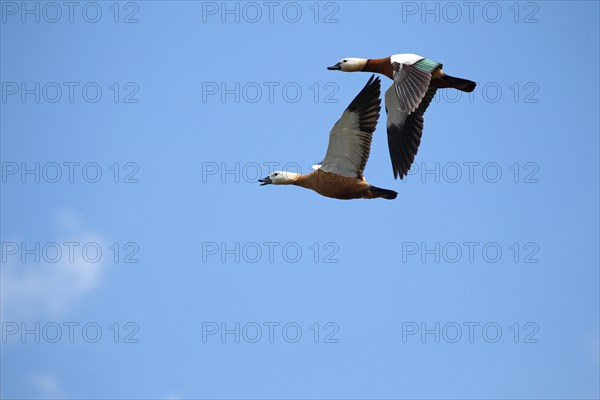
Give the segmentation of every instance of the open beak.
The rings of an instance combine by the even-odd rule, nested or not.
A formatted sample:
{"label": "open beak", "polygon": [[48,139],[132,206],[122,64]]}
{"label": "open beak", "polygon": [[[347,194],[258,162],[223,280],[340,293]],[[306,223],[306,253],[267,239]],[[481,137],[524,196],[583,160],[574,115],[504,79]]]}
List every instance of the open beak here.
{"label": "open beak", "polygon": [[339,62],[333,66],[327,67],[328,70],[341,70],[341,66]]}
{"label": "open beak", "polygon": [[272,181],[270,177],[268,176],[262,179],[260,179],[257,181],[263,183],[259,186],[264,186],[272,183]]}

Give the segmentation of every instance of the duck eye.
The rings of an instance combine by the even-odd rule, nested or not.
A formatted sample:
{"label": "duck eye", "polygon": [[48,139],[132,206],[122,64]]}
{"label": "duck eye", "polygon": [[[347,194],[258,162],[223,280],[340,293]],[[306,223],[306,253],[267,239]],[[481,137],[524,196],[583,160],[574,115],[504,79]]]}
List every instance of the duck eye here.
{"label": "duck eye", "polygon": [[348,62],[346,61],[348,60],[343,60],[344,63]]}
{"label": "duck eye", "polygon": [[278,173],[274,173],[274,176],[278,176]]}

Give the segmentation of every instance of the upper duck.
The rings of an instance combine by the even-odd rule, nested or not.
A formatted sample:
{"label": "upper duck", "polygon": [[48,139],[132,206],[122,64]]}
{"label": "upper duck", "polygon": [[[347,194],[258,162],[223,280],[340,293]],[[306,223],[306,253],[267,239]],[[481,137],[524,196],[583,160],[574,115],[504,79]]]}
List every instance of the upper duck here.
{"label": "upper duck", "polygon": [[291,184],[311,189],[324,196],[338,199],[375,198],[396,199],[397,192],[372,186],[365,179],[363,174],[369,155],[372,136],[378,121],[381,107],[380,92],[380,80],[373,75],[365,86],[345,110],[330,132],[328,148],[324,160],[318,165],[312,167],[316,170],[307,174],[300,174],[284,171],[275,171],[268,176],[258,181],[263,185],[272,184]]}
{"label": "upper duck", "polygon": [[388,116],[387,122],[388,144],[395,179],[399,175],[401,179],[407,174],[413,162],[421,140],[424,121],[423,116],[438,88],[453,88],[466,92],[472,92],[476,86],[476,82],[447,75],[442,69],[442,64],[415,54],[397,54],[386,58],[377,59],[343,58],[336,64],[327,69],[349,72],[363,71],[383,74],[394,81],[393,85],[385,92],[385,105]]}

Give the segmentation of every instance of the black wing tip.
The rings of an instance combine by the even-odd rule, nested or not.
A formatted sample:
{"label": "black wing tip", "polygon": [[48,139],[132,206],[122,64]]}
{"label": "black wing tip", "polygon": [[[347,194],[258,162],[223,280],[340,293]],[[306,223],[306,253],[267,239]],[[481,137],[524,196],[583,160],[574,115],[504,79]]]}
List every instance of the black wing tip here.
{"label": "black wing tip", "polygon": [[381,81],[380,77],[379,77],[374,74],[372,74],[365,86],[361,92],[365,90],[366,89],[372,89],[370,88],[376,89],[380,94]]}
{"label": "black wing tip", "polygon": [[[381,79],[373,74],[363,88],[358,94],[355,98],[350,105],[351,106],[360,101],[359,99],[366,97],[375,97],[380,98]],[[373,95],[376,93],[376,96]]]}
{"label": "black wing tip", "polygon": [[371,133],[374,132],[380,114],[381,106],[381,79],[373,74],[363,88],[353,100],[348,107],[347,110],[351,112],[358,113],[360,116],[360,130],[367,133]]}
{"label": "black wing tip", "polygon": [[402,168],[397,168],[393,167],[394,177],[395,180],[399,179],[402,180],[408,175],[408,171],[404,171],[404,169]]}
{"label": "black wing tip", "polygon": [[380,77],[379,77],[374,74],[372,74],[369,79],[367,83],[367,85],[368,85],[373,82],[380,83],[381,80]]}

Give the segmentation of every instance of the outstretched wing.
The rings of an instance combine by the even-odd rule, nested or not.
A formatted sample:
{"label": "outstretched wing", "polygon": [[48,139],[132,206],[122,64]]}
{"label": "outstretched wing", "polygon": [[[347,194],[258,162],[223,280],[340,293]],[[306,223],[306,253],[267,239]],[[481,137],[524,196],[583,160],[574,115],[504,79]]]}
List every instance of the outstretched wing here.
{"label": "outstretched wing", "polygon": [[373,75],[364,87],[347,108],[331,130],[327,152],[321,166],[321,170],[348,177],[363,178],[363,172],[369,156],[372,136],[379,118],[380,107],[380,80]]}
{"label": "outstretched wing", "polygon": [[424,123],[424,113],[431,102],[436,92],[437,88],[432,88],[428,89],[415,111],[409,114],[405,112],[401,111],[400,103],[395,88],[395,83],[385,92],[385,104],[387,115],[387,122],[388,144],[395,180],[399,174],[401,179],[406,176],[413,162],[418,150],[421,140]]}
{"label": "outstretched wing", "polygon": [[409,54],[393,55],[391,58],[395,89],[399,102],[400,111],[409,114],[414,112],[421,102],[427,92],[432,78],[432,74],[437,68],[441,68],[442,64],[432,60],[415,55]]}
{"label": "outstretched wing", "polygon": [[394,77],[394,86],[399,102],[399,110],[404,113],[412,113],[418,106],[425,95],[429,86],[431,79],[431,73],[417,68],[415,64],[410,65],[394,62],[392,65]]}

